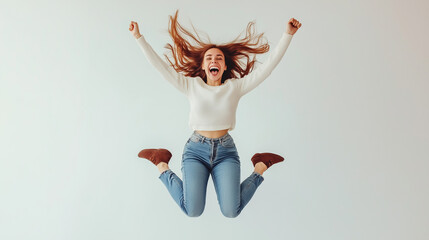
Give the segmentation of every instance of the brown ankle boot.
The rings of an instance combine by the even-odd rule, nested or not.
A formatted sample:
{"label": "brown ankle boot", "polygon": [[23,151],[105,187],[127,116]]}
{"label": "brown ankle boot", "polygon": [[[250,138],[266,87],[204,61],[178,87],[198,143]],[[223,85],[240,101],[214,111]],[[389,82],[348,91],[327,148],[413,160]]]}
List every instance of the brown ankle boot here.
{"label": "brown ankle boot", "polygon": [[268,168],[274,164],[280,162],[281,162],[285,159],[279,155],[272,153],[256,153],[251,159],[252,162],[254,166],[259,162],[263,162],[267,167]]}
{"label": "brown ankle boot", "polygon": [[145,149],[140,151],[138,155],[138,157],[143,158],[150,160],[153,164],[157,165],[161,162],[164,162],[168,164],[169,160],[171,159],[172,155],[167,149],[163,149],[161,148],[159,149]]}

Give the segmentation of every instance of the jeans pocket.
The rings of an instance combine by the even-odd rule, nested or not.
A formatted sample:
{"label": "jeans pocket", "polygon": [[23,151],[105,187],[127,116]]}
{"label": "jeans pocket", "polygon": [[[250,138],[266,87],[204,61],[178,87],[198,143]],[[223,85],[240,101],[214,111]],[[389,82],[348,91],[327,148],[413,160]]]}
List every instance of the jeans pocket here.
{"label": "jeans pocket", "polygon": [[232,137],[228,137],[224,139],[223,138],[221,145],[226,148],[231,148],[235,147],[235,145],[234,141]]}
{"label": "jeans pocket", "polygon": [[188,142],[191,141],[195,143],[196,143],[200,142],[200,140],[198,136],[196,136],[192,135],[188,140]]}

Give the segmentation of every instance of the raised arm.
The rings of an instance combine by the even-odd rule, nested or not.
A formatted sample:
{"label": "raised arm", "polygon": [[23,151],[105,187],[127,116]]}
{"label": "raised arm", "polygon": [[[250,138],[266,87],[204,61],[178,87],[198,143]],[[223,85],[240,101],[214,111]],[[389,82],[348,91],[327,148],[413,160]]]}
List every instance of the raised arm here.
{"label": "raised arm", "polygon": [[150,63],[159,71],[164,78],[180,91],[186,95],[188,94],[189,85],[189,81],[191,81],[191,78],[187,77],[180,73],[176,72],[176,70],[159,56],[147,42],[143,36],[139,33],[138,26],[136,22],[131,22],[130,26],[130,30],[135,38],[141,49],[147,58]]}
{"label": "raised arm", "polygon": [[240,88],[240,97],[246,94],[255,88],[267,78],[279,63],[284,55],[296,31],[301,25],[298,21],[293,18],[291,18],[288,23],[288,27],[286,32],[284,32],[279,42],[275,48],[270,54],[266,61],[262,64],[256,68],[250,73],[242,78],[236,80],[239,88]]}

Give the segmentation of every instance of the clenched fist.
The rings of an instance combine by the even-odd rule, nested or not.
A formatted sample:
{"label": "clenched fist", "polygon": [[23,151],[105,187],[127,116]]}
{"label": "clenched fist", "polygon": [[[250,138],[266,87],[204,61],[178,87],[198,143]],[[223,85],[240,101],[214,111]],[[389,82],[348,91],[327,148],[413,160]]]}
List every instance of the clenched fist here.
{"label": "clenched fist", "polygon": [[288,21],[287,28],[287,33],[292,34],[290,35],[294,35],[299,28],[300,28],[302,24],[297,20],[293,18],[292,18]]}
{"label": "clenched fist", "polygon": [[134,37],[137,39],[141,37],[141,35],[139,31],[139,28],[137,22],[131,21],[129,28],[129,29]]}

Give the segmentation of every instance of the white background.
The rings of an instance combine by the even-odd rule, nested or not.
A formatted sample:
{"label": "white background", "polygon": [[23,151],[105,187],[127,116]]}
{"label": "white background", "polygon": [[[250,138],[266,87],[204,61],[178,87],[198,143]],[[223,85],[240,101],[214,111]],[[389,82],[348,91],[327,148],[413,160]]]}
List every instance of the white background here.
{"label": "white background", "polygon": [[[170,1],[23,1],[1,0],[0,8],[0,239],[89,239],[327,239],[392,239],[428,240],[429,203],[429,126],[428,68],[429,62],[428,2],[422,1],[275,1]],[[243,32],[249,21],[255,20],[257,32],[264,32],[272,48],[276,45],[292,16],[303,24],[294,36],[285,56],[269,78],[241,100],[238,108],[236,129],[230,132],[236,143],[242,162],[242,180],[252,172],[251,156],[257,152],[274,152],[285,156],[286,161],[271,168],[264,174],[265,180],[238,218],[226,218],[221,214],[210,178],[205,212],[199,218],[189,218],[177,206],[158,177],[158,170],[149,161],[136,157],[142,148],[168,148],[173,154],[170,166],[180,177],[180,162],[184,144],[192,132],[188,125],[189,106],[186,97],[169,84],[147,61],[128,29],[131,20],[138,21],[142,33],[158,54],[166,53],[165,44],[172,41],[167,33],[168,19],[179,8],[179,22],[189,29],[193,25],[217,43],[230,41]],[[266,53],[257,59],[264,63]]]}

